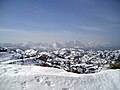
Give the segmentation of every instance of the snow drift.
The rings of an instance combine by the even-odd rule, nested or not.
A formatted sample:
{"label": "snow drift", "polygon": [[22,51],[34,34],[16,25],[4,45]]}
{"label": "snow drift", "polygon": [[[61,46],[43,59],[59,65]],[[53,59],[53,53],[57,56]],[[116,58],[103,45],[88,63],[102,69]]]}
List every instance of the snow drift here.
{"label": "snow drift", "polygon": [[120,90],[120,70],[108,70],[97,73],[91,74],[78,74],[67,72],[66,71],[54,68],[43,67],[35,66],[30,66],[12,65],[0,65],[0,90]]}

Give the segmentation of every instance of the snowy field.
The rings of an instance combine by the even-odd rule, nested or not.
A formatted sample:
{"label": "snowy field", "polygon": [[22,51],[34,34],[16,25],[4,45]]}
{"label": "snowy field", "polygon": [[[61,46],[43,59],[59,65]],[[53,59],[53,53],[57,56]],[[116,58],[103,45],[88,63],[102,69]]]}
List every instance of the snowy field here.
{"label": "snowy field", "polygon": [[91,74],[78,74],[67,72],[63,70],[54,68],[43,67],[37,66],[30,66],[12,65],[0,65],[0,90],[120,90],[120,70],[108,70],[97,73]]}

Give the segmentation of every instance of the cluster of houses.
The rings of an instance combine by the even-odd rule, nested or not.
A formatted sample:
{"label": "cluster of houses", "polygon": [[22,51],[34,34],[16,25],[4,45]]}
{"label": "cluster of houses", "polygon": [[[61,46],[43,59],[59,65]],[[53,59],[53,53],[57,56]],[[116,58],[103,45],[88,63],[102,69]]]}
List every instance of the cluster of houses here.
{"label": "cluster of houses", "polygon": [[24,64],[30,62],[35,65],[49,67],[53,67],[61,69],[63,69],[69,72],[80,73],[92,73],[99,72],[99,71],[107,69],[111,63],[112,63],[116,62],[114,61],[120,59],[120,50],[113,50],[95,51],[91,50],[87,51],[81,49],[71,48],[65,48],[61,49],[52,51],[47,51],[45,52],[37,50],[32,49],[28,50],[24,50],[18,49],[14,50],[14,53],[13,58],[20,59],[17,63],[18,64],[19,62],[23,62]]}

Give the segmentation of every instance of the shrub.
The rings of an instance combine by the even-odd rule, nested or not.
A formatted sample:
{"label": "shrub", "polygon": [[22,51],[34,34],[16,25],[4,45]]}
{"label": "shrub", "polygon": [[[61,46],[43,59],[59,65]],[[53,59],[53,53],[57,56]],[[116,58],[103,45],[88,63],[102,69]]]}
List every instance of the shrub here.
{"label": "shrub", "polygon": [[120,62],[114,62],[116,63],[110,64],[109,68],[112,69],[120,69]]}
{"label": "shrub", "polygon": [[65,71],[70,72],[80,74],[82,72],[78,72],[78,70],[67,70]]}
{"label": "shrub", "polygon": [[36,66],[48,67],[52,67],[48,64],[44,63],[43,64],[39,64]]}

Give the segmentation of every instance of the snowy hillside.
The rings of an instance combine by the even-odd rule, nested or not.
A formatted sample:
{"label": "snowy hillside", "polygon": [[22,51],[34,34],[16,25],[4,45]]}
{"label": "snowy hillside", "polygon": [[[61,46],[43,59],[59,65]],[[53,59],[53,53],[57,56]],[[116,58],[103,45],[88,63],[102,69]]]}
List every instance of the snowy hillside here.
{"label": "snowy hillside", "polygon": [[43,67],[35,66],[24,66],[18,65],[0,65],[0,90],[120,90],[120,70],[109,70],[98,73],[92,74],[80,74],[70,73],[63,70],[52,68]]}
{"label": "snowy hillside", "polygon": [[[115,60],[119,62],[120,58],[120,50],[101,50],[97,51],[89,50],[84,50],[76,48],[65,48],[49,51],[42,51],[35,49],[23,49],[15,48],[17,49],[2,47],[0,49],[0,90],[120,90],[120,69],[112,70],[108,68],[111,63],[115,63]],[[57,48],[55,43],[54,47],[55,46]]]}

